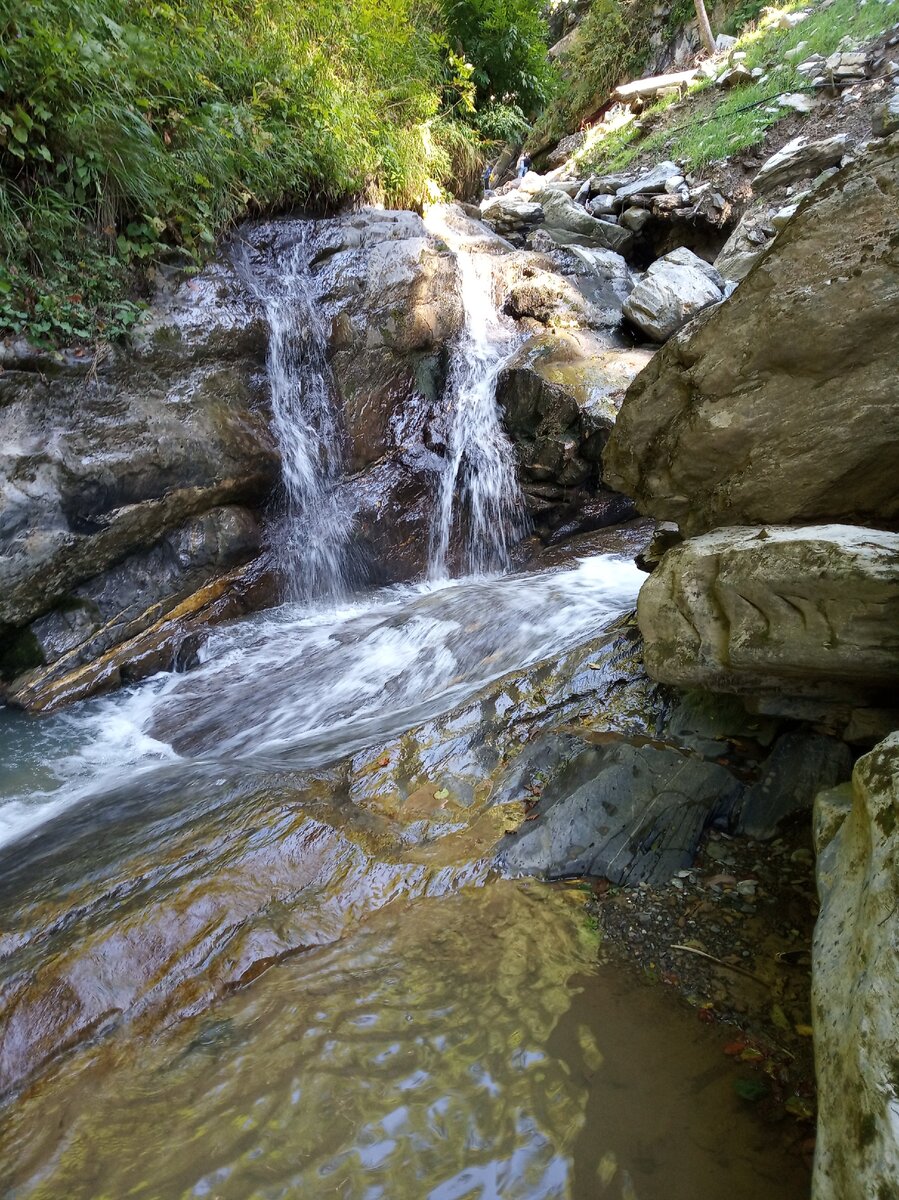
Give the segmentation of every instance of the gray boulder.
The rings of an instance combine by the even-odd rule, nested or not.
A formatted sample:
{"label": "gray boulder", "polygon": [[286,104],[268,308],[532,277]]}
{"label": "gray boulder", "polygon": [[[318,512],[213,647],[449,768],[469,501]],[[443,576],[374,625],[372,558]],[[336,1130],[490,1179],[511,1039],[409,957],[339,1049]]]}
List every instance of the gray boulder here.
{"label": "gray boulder", "polygon": [[723,526],[840,521],[889,526],[899,518],[897,363],[899,359],[899,311],[896,282],[899,265],[899,135],[894,135],[824,182],[777,235],[776,242],[726,302],[702,314],[691,326],[672,338],[630,388],[605,455],[610,485],[633,496],[644,513],[678,523],[688,535]]}
{"label": "gray boulder", "polygon": [[794,138],[767,160],[752,181],[754,190],[758,193],[766,193],[816,175],[824,169],[839,164],[852,145],[848,134],[838,134],[826,139],[811,142],[801,136]]}
{"label": "gray boulder", "polygon": [[899,1060],[899,956],[896,952],[899,894],[899,733],[894,733],[856,763],[851,786],[820,794],[816,806],[817,881],[821,905],[813,941],[812,1000],[818,1092],[818,1123],[813,1182],[814,1200],[868,1200],[895,1195],[899,1169],[899,1128],[896,1121]]}
{"label": "gray boulder", "polygon": [[836,738],[802,731],[785,734],[779,738],[764,765],[760,779],[747,788],[732,823],[737,832],[759,840],[766,840],[775,836],[780,822],[794,813],[810,809],[818,792],[849,779],[851,771],[851,754],[845,742]]}
{"label": "gray boulder", "polygon": [[655,261],[627,299],[623,310],[625,315],[642,331],[656,341],[664,341],[704,308],[721,300],[724,293],[724,282],[716,270],[690,251],[681,248]]}
{"label": "gray boulder", "polygon": [[690,539],[669,550],[642,588],[638,604],[638,620],[645,639],[645,660],[650,676],[665,683],[740,693],[820,691],[852,701],[889,694],[899,681],[899,535],[849,526],[727,528]]}
{"label": "gray boulder", "polygon": [[625,183],[615,191],[619,201],[629,196],[641,193],[651,194],[665,192],[666,184],[674,177],[682,177],[681,169],[674,163],[670,161],[664,161],[647,173],[640,176],[632,182]]}
{"label": "gray boulder", "polygon": [[574,200],[560,191],[545,189],[534,196],[542,207],[547,227],[551,230],[559,230],[582,236],[595,246],[625,254],[633,242],[633,233],[616,225],[592,217]]}
{"label": "gray boulder", "polygon": [[584,746],[546,785],[537,810],[540,819],[507,838],[500,854],[500,863],[507,871],[557,877],[588,875],[605,877],[615,884],[666,883],[677,870],[692,864],[699,836],[715,806],[729,807],[743,787],[725,768],[673,749],[621,742],[610,746]]}

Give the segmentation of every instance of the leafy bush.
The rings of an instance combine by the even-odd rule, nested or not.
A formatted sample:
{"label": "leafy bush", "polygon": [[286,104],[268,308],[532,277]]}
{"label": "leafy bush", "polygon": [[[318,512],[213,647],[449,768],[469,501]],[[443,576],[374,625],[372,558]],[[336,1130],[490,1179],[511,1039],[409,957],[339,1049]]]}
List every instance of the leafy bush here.
{"label": "leafy bush", "polygon": [[[139,288],[165,255],[198,263],[229,224],[249,212],[320,206],[354,195],[407,206],[418,206],[439,186],[476,177],[480,166],[477,102],[536,103],[539,94],[540,26],[532,0],[467,0],[444,11],[439,0],[63,0],[0,0],[0,329],[54,341],[116,336],[136,317]],[[500,55],[486,36],[507,15],[516,22]]]}

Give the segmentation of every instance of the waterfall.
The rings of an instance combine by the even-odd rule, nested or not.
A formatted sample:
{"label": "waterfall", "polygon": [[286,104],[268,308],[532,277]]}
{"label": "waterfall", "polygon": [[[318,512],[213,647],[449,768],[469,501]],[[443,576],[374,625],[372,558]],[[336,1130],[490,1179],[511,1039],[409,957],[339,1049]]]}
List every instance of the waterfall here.
{"label": "waterfall", "polygon": [[430,230],[455,249],[464,311],[464,328],[456,348],[447,388],[450,410],[447,460],[440,481],[431,537],[429,572],[431,579],[446,578],[451,535],[457,525],[462,539],[462,562],[464,573],[481,574],[508,568],[511,548],[526,529],[523,501],[517,479],[514,450],[502,426],[495,395],[498,376],[517,345],[517,335],[501,320],[493,301],[492,274],[489,254],[472,254],[438,209],[431,209],[426,220]]}
{"label": "waterfall", "polygon": [[338,492],[344,457],[343,437],[333,400],[333,381],[327,357],[327,334],[314,299],[314,283],[308,267],[306,248],[302,239],[288,251],[277,272],[257,271],[250,263],[245,245],[238,248],[234,258],[249,286],[264,306],[270,330],[267,361],[274,431],[281,454],[286,510],[276,530],[276,544],[291,601],[335,600],[347,592],[349,580],[349,538],[353,519]]}

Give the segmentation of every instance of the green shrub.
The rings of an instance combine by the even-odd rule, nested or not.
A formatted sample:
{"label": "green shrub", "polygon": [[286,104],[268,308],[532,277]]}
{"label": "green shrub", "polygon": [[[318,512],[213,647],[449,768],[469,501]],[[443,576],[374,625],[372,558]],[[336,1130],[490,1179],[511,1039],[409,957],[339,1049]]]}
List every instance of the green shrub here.
{"label": "green shrub", "polygon": [[[320,207],[354,195],[392,204],[419,206],[438,185],[468,187],[480,168],[479,102],[487,125],[518,104],[535,104],[542,93],[540,25],[533,0],[468,0],[445,9],[435,0],[111,0],[0,0],[0,333],[21,332],[48,341],[117,336],[135,319],[140,292],[163,256],[199,263],[228,225],[250,212],[276,212],[299,206]],[[502,52],[492,45],[486,31],[512,20]]]}

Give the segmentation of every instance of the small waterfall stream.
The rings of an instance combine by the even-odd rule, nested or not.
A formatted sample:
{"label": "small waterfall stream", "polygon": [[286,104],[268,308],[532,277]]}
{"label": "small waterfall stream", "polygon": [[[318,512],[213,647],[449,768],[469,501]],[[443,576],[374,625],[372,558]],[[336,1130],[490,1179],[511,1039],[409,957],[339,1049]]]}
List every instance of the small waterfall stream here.
{"label": "small waterfall stream", "polygon": [[270,329],[267,362],[274,430],[281,453],[286,509],[277,529],[276,542],[290,600],[334,602],[347,594],[349,586],[348,544],[352,520],[336,489],[342,475],[344,452],[342,432],[333,400],[333,381],[327,357],[327,334],[315,301],[314,283],[307,264],[307,249],[303,239],[291,248],[277,273],[265,273],[254,268],[244,245],[235,254],[244,278],[264,306]]}
{"label": "small waterfall stream", "polygon": [[459,273],[465,324],[456,351],[446,391],[451,409],[446,467],[441,478],[433,524],[429,569],[431,579],[447,578],[450,541],[456,526],[461,532],[463,573],[476,575],[508,569],[510,550],[527,525],[517,477],[514,450],[502,426],[495,396],[498,376],[519,342],[516,332],[501,319],[494,304],[490,255],[472,253],[438,209],[428,212],[427,226],[454,250]]}

